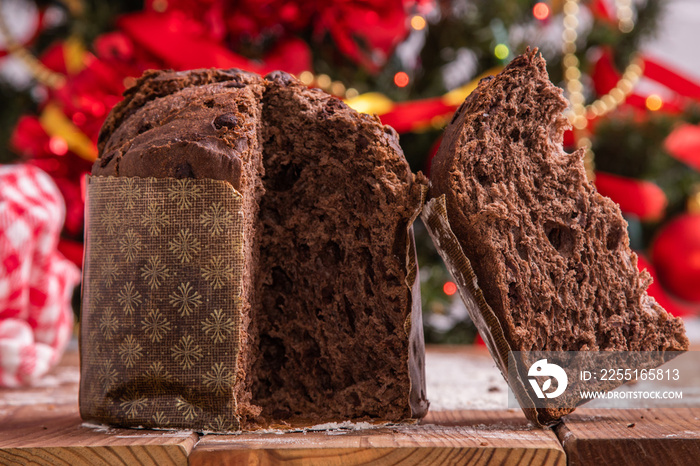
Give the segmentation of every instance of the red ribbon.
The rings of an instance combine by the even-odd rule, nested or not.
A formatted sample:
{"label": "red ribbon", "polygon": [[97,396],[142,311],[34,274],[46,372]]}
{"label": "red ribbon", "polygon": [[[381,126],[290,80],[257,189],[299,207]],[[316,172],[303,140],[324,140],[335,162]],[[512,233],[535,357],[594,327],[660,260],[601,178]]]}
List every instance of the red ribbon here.
{"label": "red ribbon", "polygon": [[664,141],[664,148],[675,158],[699,171],[700,171],[700,125],[683,124],[675,129]]}
{"label": "red ribbon", "polygon": [[259,67],[247,59],[232,52],[222,45],[212,41],[202,33],[199,23],[188,19],[181,11],[171,11],[166,13],[142,12],[122,16],[118,22],[118,26],[139,46],[145,48],[148,52],[157,57],[167,66],[180,70],[214,67],[221,68],[241,68],[253,71],[258,71]]}
{"label": "red ribbon", "polygon": [[646,56],[643,57],[644,65],[644,76],[666,86],[681,96],[696,100],[700,100],[700,86],[686,77],[653,59]]}
{"label": "red ribbon", "polygon": [[596,172],[595,184],[599,192],[619,204],[622,211],[636,216],[643,221],[650,221],[662,218],[668,201],[662,189],[652,182],[624,177],[602,172]]}
{"label": "red ribbon", "polygon": [[[700,100],[700,86],[688,78],[650,58],[643,56],[644,68],[643,76],[649,79],[655,81],[673,91],[677,95],[672,99],[666,99],[663,103],[663,111],[670,113],[680,113],[686,105],[686,99]],[[594,66],[592,75],[595,89],[598,95],[606,94],[615,87],[621,78],[621,74],[615,68],[610,50],[605,50]],[[625,103],[630,106],[646,110],[646,96],[633,93],[627,97]]]}
{"label": "red ribbon", "polygon": [[443,116],[450,116],[458,107],[445,104],[441,97],[404,102],[395,103],[391,111],[380,116],[382,123],[393,127],[397,132],[402,133],[409,132],[429,125],[433,118]]}
{"label": "red ribbon", "polygon": [[181,11],[170,11],[162,14],[148,11],[122,16],[118,23],[122,31],[137,45],[142,47],[164,64],[164,66],[180,70],[215,67],[220,68],[239,68],[263,74],[276,69],[281,69],[293,73],[298,73],[312,68],[310,51],[306,43],[296,38],[288,38],[279,41],[279,45],[268,54],[263,61],[254,61],[232,52],[222,43],[215,41],[202,28],[202,24],[188,18]]}

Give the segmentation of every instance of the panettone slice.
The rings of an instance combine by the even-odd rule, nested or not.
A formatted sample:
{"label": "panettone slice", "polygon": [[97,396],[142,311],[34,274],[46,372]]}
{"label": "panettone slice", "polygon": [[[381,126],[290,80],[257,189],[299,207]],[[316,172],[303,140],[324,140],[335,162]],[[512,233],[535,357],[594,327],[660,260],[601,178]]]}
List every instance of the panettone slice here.
{"label": "panettone slice", "polygon": [[563,113],[567,106],[561,90],[549,82],[544,59],[534,50],[517,57],[497,76],[484,79],[455,113],[431,166],[429,202],[422,216],[457,282],[484,339],[530,419],[540,424],[551,423],[574,408],[534,408],[521,381],[508,376],[506,368],[509,351],[683,351],[689,348],[682,320],[669,315],[646,291],[651,281],[649,273],[637,271],[637,255],[630,249],[626,223],[616,203],[599,194],[585,175],[582,149],[569,154],[562,149],[563,134],[569,125]]}

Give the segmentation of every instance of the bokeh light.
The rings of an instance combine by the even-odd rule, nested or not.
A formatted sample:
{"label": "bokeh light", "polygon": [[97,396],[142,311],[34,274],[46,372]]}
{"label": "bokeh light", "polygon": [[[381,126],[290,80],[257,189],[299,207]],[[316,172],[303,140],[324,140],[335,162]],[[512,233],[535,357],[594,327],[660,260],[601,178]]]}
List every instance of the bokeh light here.
{"label": "bokeh light", "polygon": [[316,77],[316,82],[319,88],[324,89],[324,90],[328,89],[331,85],[332,81],[330,77],[326,74],[321,74]]}
{"label": "bokeh light", "polygon": [[84,113],[80,112],[75,112],[71,118],[74,124],[81,126],[86,123],[87,118],[86,117]]}
{"label": "bokeh light", "polygon": [[314,80],[314,76],[312,72],[308,71],[304,71],[300,73],[299,78],[300,80],[303,84],[308,86],[312,84]]}
{"label": "bokeh light", "polygon": [[540,20],[544,20],[548,18],[550,13],[549,7],[546,3],[540,2],[535,4],[533,8],[533,14],[536,19]]}
{"label": "bokeh light", "polygon": [[415,30],[419,31],[424,29],[426,26],[426,21],[422,16],[418,15],[414,15],[411,19],[410,21],[411,27]]}
{"label": "bokeh light", "polygon": [[49,149],[54,155],[62,156],[66,154],[68,150],[68,146],[66,141],[62,138],[58,136],[52,136],[49,141]]}
{"label": "bokeh light", "polygon": [[399,87],[404,87],[408,85],[409,81],[409,77],[406,72],[400,71],[402,72],[397,72],[394,76],[394,83]]}
{"label": "bokeh light", "polygon": [[646,99],[645,103],[647,108],[651,111],[657,111],[661,109],[663,105],[663,101],[662,100],[659,96],[655,94],[650,94]]}
{"label": "bokeh light", "polygon": [[495,57],[501,60],[506,59],[509,55],[509,51],[508,47],[504,44],[498,44],[494,50]]}
{"label": "bokeh light", "polygon": [[345,86],[342,82],[338,81],[333,81],[330,87],[331,94],[338,96],[342,96],[344,95],[346,90]]}
{"label": "bokeh light", "polygon": [[449,296],[450,296],[454,295],[457,291],[457,287],[455,283],[450,281],[449,281],[444,284],[443,289],[444,293]]}

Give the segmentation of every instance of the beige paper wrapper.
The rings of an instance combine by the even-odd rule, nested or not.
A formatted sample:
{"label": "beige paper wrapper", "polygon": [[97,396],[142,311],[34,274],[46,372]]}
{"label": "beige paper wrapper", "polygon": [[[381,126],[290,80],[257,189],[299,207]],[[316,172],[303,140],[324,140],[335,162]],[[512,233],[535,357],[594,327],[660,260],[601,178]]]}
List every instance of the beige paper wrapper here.
{"label": "beige paper wrapper", "polygon": [[405,282],[410,291],[411,301],[411,309],[404,322],[404,331],[409,341],[408,368],[411,385],[409,393],[409,404],[411,408],[411,414],[414,419],[419,419],[426,415],[429,405],[426,393],[425,366],[425,352],[419,270],[414,235],[413,224],[422,211],[427,196],[428,186],[419,183],[417,192],[414,212],[407,223],[406,232],[406,254],[407,274]]}
{"label": "beige paper wrapper", "polygon": [[477,279],[470,262],[450,226],[447,213],[445,195],[431,199],[425,205],[421,216],[438,251],[455,281],[472,320],[475,324],[487,347],[501,372],[511,388],[527,418],[538,426],[542,426],[546,424],[545,420],[541,419],[533,401],[530,397],[523,382],[527,376],[527,372],[524,367],[519,367],[517,371],[518,377],[509,376],[508,360],[511,348],[506,339],[502,328],[492,309],[486,301],[477,283]]}
{"label": "beige paper wrapper", "polygon": [[244,262],[242,197],[230,184],[219,180],[167,179],[112,177],[88,177],[81,333],[81,363],[80,408],[82,419],[130,427],[182,428],[218,432],[236,431],[240,427],[233,390],[240,346],[242,275]]}

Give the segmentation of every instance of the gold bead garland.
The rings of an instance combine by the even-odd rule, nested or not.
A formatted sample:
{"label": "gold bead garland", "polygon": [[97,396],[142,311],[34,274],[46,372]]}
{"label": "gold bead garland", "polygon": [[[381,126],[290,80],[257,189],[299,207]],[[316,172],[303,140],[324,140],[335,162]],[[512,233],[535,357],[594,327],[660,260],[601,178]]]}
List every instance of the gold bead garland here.
{"label": "gold bead garland", "polygon": [[342,98],[350,99],[359,95],[359,92],[353,88],[348,88],[340,81],[334,81],[326,74],[315,75],[310,71],[303,71],[298,76],[299,80],[305,85],[310,86],[314,84],[325,91]]}
{"label": "gold bead garland", "polygon": [[[585,105],[579,60],[576,56],[576,46],[579,4],[579,0],[566,0],[563,7],[564,17],[564,30],[562,34],[563,44],[563,57],[564,77],[571,104],[571,108],[568,117],[574,128],[575,134],[579,133],[577,140],[577,147],[586,149],[586,155],[584,160],[588,174],[591,179],[593,175],[593,154],[591,150],[591,142],[585,131],[588,124],[588,119],[602,116],[612,111],[625,101],[642,75],[643,71],[643,62],[639,56],[635,54],[617,84],[605,95],[597,99],[589,105]],[[624,33],[630,32],[634,26],[631,0],[616,0],[618,23],[619,30]]]}
{"label": "gold bead garland", "polygon": [[[64,75],[51,70],[44,65],[28,50],[13,37],[5,21],[4,16],[0,14],[0,32],[6,43],[7,51],[22,61],[27,67],[32,75],[42,84],[52,88],[56,88],[60,87],[64,84],[66,79]],[[0,13],[2,9],[3,1],[0,0]]]}

